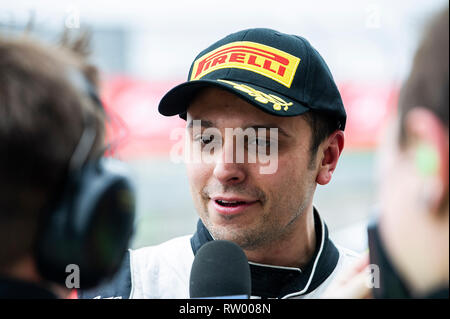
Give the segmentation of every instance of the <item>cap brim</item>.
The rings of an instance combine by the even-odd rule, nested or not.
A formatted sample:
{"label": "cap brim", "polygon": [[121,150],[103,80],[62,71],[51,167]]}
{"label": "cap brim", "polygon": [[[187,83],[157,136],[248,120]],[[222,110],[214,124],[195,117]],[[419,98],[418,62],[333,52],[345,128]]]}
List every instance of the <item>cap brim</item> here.
{"label": "cap brim", "polygon": [[230,80],[215,80],[205,79],[186,82],[179,85],[170,90],[160,101],[158,109],[161,114],[167,116],[171,116],[179,114],[180,116],[186,113],[191,100],[199,89],[207,87],[215,87],[223,89],[235,94],[249,103],[259,108],[263,111],[276,116],[295,116],[300,115],[310,110],[309,108],[299,102],[268,89],[258,86],[240,81]]}

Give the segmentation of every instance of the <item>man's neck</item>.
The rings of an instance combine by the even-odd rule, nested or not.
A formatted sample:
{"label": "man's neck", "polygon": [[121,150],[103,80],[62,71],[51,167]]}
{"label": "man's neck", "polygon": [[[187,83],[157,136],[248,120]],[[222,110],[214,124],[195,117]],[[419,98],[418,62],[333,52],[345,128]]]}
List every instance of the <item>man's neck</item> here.
{"label": "man's neck", "polygon": [[292,229],[287,230],[286,236],[274,242],[254,250],[244,250],[250,262],[287,267],[301,268],[307,265],[313,256],[316,248],[316,241],[317,243],[313,207],[311,203],[309,208],[303,213],[289,226]]}

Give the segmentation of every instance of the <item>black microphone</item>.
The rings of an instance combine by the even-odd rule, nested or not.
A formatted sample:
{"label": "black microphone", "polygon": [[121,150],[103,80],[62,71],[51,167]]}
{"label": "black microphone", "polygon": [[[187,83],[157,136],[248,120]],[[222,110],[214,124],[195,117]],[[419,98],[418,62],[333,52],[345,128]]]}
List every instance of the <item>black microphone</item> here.
{"label": "black microphone", "polygon": [[247,258],[243,250],[236,244],[232,242],[223,240],[215,240],[205,244],[198,250],[193,263],[190,275],[190,298],[213,298],[248,299],[251,294],[251,280],[250,269]]}

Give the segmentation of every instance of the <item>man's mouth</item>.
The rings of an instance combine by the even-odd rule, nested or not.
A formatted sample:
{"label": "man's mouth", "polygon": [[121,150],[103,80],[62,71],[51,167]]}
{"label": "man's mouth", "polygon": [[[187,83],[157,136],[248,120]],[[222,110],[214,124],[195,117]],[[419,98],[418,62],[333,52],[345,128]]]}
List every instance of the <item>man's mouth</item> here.
{"label": "man's mouth", "polygon": [[249,207],[259,202],[258,200],[238,198],[222,198],[216,197],[212,199],[214,208],[219,214],[224,215],[234,215],[238,214],[242,212]]}
{"label": "man's mouth", "polygon": [[233,201],[219,200],[215,200],[216,203],[221,206],[228,207],[237,207],[237,206],[246,204],[248,202],[242,201]]}

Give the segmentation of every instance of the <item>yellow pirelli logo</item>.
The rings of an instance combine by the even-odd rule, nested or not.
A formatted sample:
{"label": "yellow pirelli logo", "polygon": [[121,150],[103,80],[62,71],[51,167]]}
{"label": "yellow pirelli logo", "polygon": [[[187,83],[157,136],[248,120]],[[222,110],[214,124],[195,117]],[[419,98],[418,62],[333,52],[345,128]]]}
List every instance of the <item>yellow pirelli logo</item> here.
{"label": "yellow pirelli logo", "polygon": [[270,78],[280,83],[289,88],[293,80],[295,73],[301,59],[290,54],[266,45],[247,41],[239,41],[224,45],[204,55],[195,61],[191,75],[190,80],[197,80],[209,73],[219,69],[228,68],[236,68],[248,70]]}

